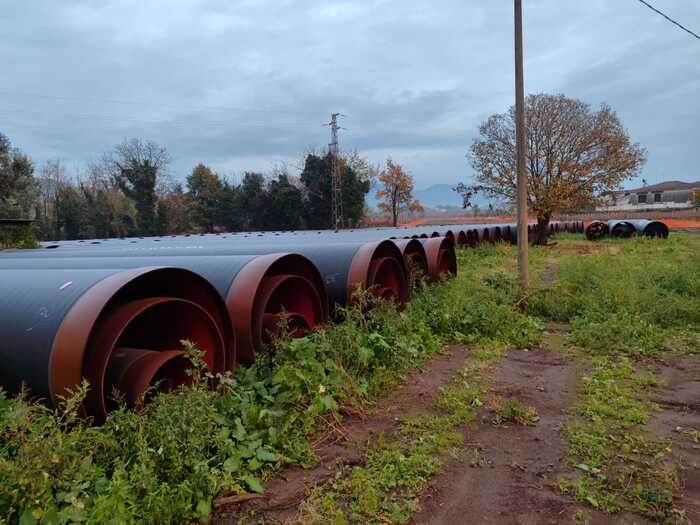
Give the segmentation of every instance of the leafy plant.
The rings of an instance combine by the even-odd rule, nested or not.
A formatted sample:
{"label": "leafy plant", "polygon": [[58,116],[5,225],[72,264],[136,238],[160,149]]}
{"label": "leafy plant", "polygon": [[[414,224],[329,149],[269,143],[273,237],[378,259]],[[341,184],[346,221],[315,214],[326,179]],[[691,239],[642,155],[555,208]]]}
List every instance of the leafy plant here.
{"label": "leafy plant", "polygon": [[[318,435],[336,427],[344,410],[361,410],[411,371],[420,367],[448,342],[483,345],[482,358],[496,357],[505,345],[532,346],[537,344],[541,325],[517,311],[505,290],[488,286],[481,280],[482,273],[502,266],[513,252],[509,246],[485,247],[459,255],[459,276],[448,283],[431,287],[421,284],[412,301],[402,312],[385,303],[374,304],[370,294],[362,294],[358,305],[341,311],[342,322],[299,339],[274,338],[274,352],[232,373],[213,378],[202,368],[196,347],[183,342],[192,359],[192,385],[167,393],[154,392],[149,403],[134,411],[122,406],[110,414],[102,427],[96,427],[78,416],[86,385],[55,410],[19,397],[9,399],[0,393],[0,514],[7,523],[63,523],[84,521],[104,523],[207,522],[215,496],[262,491],[265,480],[287,465],[311,466],[316,460],[311,443]],[[464,384],[441,394],[445,419],[406,425],[406,439],[423,436],[444,424],[446,429],[470,416],[479,402],[478,387],[465,375]],[[436,434],[437,442],[410,449],[417,475],[428,476],[439,464],[430,456],[457,434]],[[377,452],[372,465],[383,465],[400,456],[385,450]],[[378,491],[386,489],[380,476],[374,486]],[[402,505],[395,516],[405,516]]]}

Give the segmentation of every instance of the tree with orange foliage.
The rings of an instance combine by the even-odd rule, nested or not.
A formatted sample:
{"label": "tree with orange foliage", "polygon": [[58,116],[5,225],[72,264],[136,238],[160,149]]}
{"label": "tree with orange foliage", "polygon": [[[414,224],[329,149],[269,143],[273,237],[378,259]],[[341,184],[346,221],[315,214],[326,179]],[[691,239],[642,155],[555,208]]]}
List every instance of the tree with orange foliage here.
{"label": "tree with orange foliage", "polygon": [[694,207],[699,208],[700,208],[700,187],[699,189],[695,189],[692,194],[691,203]]}
{"label": "tree with orange foliage", "polygon": [[[614,111],[605,103],[595,112],[584,102],[561,95],[536,94],[528,96],[525,106],[526,134],[526,164],[527,168],[529,208],[537,216],[540,245],[545,242],[549,221],[554,213],[575,212],[595,205],[602,197],[619,188],[622,182],[636,176],[646,161],[646,151],[637,143],[632,143],[627,132]],[[480,128],[480,137],[475,139],[471,147],[471,163],[476,175],[477,187],[491,196],[502,197],[514,203],[516,195],[516,173],[515,108],[511,107],[508,113],[492,115]]]}
{"label": "tree with orange foliage", "polygon": [[399,164],[395,163],[390,159],[387,159],[386,168],[379,174],[378,178],[382,189],[376,193],[376,198],[383,201],[377,207],[391,215],[393,227],[397,227],[399,215],[405,211],[412,213],[420,213],[425,210],[418,201],[413,199],[413,192],[414,188],[413,177],[407,173]]}

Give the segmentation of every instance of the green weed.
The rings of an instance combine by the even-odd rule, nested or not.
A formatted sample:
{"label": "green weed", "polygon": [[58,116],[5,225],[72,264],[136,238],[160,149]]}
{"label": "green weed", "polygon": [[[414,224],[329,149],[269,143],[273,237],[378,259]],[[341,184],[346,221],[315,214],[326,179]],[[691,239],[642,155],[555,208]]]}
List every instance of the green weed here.
{"label": "green weed", "polygon": [[614,244],[620,250],[582,255],[580,254],[564,256],[557,267],[555,285],[536,291],[530,301],[530,313],[561,322],[572,322],[573,341],[579,346],[596,353],[656,353],[668,347],[667,340],[677,334],[692,343],[691,348],[698,349],[693,334],[700,333],[700,242],[686,235],[676,233],[666,240],[635,238]]}
{"label": "green weed", "polygon": [[314,489],[311,495],[301,506],[295,522],[301,524],[406,523],[419,508],[419,495],[442,466],[444,452],[463,443],[463,435],[459,430],[461,426],[474,419],[476,408],[482,405],[481,399],[488,389],[488,371],[494,360],[504,353],[503,344],[491,343],[473,355],[468,364],[457,373],[448,386],[442,388],[435,402],[435,412],[403,420],[397,435],[389,442],[383,439],[376,442],[368,453],[362,466],[338,472],[332,481]]}
{"label": "green weed", "polygon": [[505,401],[499,398],[493,398],[490,403],[490,408],[494,413],[493,424],[498,425],[506,423],[514,423],[519,425],[528,426],[534,425],[540,420],[535,407],[527,407],[516,399],[512,399]]}
{"label": "green weed", "polygon": [[683,523],[683,514],[673,507],[673,491],[678,488],[677,467],[669,457],[671,451],[667,442],[653,437],[644,429],[656,407],[648,401],[652,389],[658,386],[647,356],[669,351],[697,353],[700,328],[700,243],[689,236],[674,234],[667,241],[639,238],[623,241],[606,241],[610,248],[598,253],[561,255],[554,284],[533,294],[530,313],[551,320],[570,323],[571,331],[569,341],[575,354],[592,370],[581,379],[580,400],[572,409],[574,419],[565,428],[569,449],[569,459],[577,474],[560,480],[560,488],[580,501],[605,512],[633,511],[660,523]]}
{"label": "green weed", "polygon": [[676,467],[668,461],[669,446],[667,442],[649,437],[643,429],[654,407],[645,398],[656,383],[651,372],[641,373],[628,358],[598,357],[591,360],[593,371],[584,377],[580,388],[582,399],[572,410],[576,419],[565,427],[571,464],[581,473],[576,476],[560,480],[560,488],[577,499],[605,512],[612,513],[625,509],[634,511],[660,522],[672,522],[677,515],[672,498],[673,490],[678,487]]}
{"label": "green weed", "polygon": [[[361,410],[412,370],[420,367],[447,343],[485,344],[484,357],[498,355],[494,345],[532,346],[538,343],[539,323],[517,312],[507,291],[484,284],[482,276],[503,266],[514,253],[511,247],[491,246],[459,253],[459,276],[448,284],[430,287],[422,284],[412,302],[401,312],[386,304],[370,309],[359,306],[342,311],[343,321],[299,340],[277,340],[275,354],[261,356],[254,365],[214,379],[195,366],[194,385],[167,393],[154,393],[152,400],[139,410],[120,408],[111,413],[102,427],[96,427],[77,416],[85,386],[56,410],[17,397],[10,399],[0,392],[0,514],[7,523],[66,523],[73,522],[136,523],[205,522],[209,518],[214,496],[261,491],[265,480],[287,465],[311,466],[316,461],[311,444],[313,439],[340,421],[343,410]],[[429,476],[438,463],[426,457],[457,437],[447,432],[434,443],[420,425],[405,426],[407,444],[421,435],[425,441],[401,453],[416,458],[417,477]],[[440,421],[420,423],[427,428],[452,424],[470,416],[479,399],[472,384],[441,395],[442,403],[456,407]],[[371,465],[383,465],[393,454],[378,451]],[[389,511],[389,502],[376,503],[391,516],[403,516],[403,510]],[[384,491],[380,477],[374,489]]]}

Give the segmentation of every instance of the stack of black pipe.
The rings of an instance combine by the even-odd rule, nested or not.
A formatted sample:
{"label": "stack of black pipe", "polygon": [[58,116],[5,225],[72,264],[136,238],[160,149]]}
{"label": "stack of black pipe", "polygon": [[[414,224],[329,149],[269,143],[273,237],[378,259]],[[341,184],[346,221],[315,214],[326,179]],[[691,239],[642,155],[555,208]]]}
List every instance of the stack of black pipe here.
{"label": "stack of black pipe", "polygon": [[83,406],[85,414],[100,422],[115,405],[114,390],[131,405],[139,405],[157,389],[171,389],[188,382],[189,361],[180,341],[190,340],[202,351],[205,364],[214,373],[230,370],[238,363],[250,363],[281,330],[294,337],[303,335],[327,322],[338,308],[353,302],[355,290],[365,289],[400,306],[410,299],[408,268],[424,273],[433,282],[457,271],[452,238],[400,238],[385,231],[357,230],[338,232],[269,232],[57,242],[37,249],[0,252],[0,387],[13,395],[24,389],[28,396],[55,404],[87,380],[90,386]]}
{"label": "stack of black pipe", "polygon": [[589,240],[598,240],[607,236],[619,238],[628,238],[637,235],[660,238],[664,239],[668,237],[670,231],[667,225],[661,221],[656,220],[638,219],[619,219],[617,220],[609,220],[606,222],[595,220],[589,223],[585,230],[586,236]]}
{"label": "stack of black pipe", "polygon": [[[188,382],[187,367],[191,365],[180,341],[191,340],[203,353],[203,360],[213,373],[229,371],[238,363],[250,363],[281,330],[293,337],[302,336],[337,316],[338,309],[353,302],[356,290],[365,289],[402,307],[410,298],[409,272],[420,272],[433,283],[457,272],[455,248],[498,242],[517,243],[516,224],[510,223],[360,229],[225,233],[44,243],[41,249],[0,252],[0,387],[13,395],[24,388],[28,395],[55,404],[87,380],[90,386],[84,405],[85,414],[100,422],[115,405],[115,391],[131,405],[142,404],[155,389],[171,389]],[[582,222],[552,222],[547,233],[584,231]]]}

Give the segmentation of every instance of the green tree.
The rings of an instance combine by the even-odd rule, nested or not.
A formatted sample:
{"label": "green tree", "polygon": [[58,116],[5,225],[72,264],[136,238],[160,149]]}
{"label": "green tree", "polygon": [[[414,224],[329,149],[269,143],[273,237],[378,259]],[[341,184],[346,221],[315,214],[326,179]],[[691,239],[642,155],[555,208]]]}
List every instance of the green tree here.
{"label": "green tree", "polygon": [[34,175],[34,165],[28,157],[17,149],[12,147],[10,140],[0,132],[0,218],[29,218],[38,196],[38,187]]}
{"label": "green tree", "polygon": [[304,167],[300,177],[301,181],[305,185],[306,193],[305,220],[307,227],[314,229],[323,228],[331,228],[332,226],[330,159],[329,155],[322,157],[312,154],[306,156]]}
{"label": "green tree", "polygon": [[224,179],[221,194],[221,200],[219,204],[220,211],[219,212],[222,224],[227,231],[242,231],[247,223],[247,219],[243,210],[242,193],[240,187]]}
{"label": "green tree", "polygon": [[145,235],[157,234],[157,196],[156,189],[159,179],[163,176],[169,162],[169,157],[165,148],[158,145],[154,142],[133,138],[122,143],[115,147],[114,151],[104,157],[104,163],[107,170],[125,196],[129,198],[134,202],[137,213],[138,225],[138,232]]}
{"label": "green tree", "polygon": [[35,208],[36,212],[35,225],[39,238],[46,240],[56,240],[60,239],[60,230],[58,225],[57,208],[56,204],[59,190],[67,181],[64,168],[59,160],[50,160],[45,162],[41,169],[37,182],[38,194]]}
{"label": "green tree", "polygon": [[303,222],[303,211],[304,207],[302,191],[293,183],[289,175],[285,173],[280,173],[277,178],[270,181],[267,190],[267,201],[264,212],[264,225],[265,229],[274,230],[280,230],[301,229]]}
{"label": "green tree", "polygon": [[82,192],[72,184],[62,184],[57,188],[55,205],[56,211],[56,219],[57,239],[81,239],[86,228],[84,223],[87,219],[87,202]]}
{"label": "green tree", "polygon": [[265,186],[265,179],[262,174],[251,172],[246,172],[238,190],[238,200],[242,217],[242,225],[243,229],[252,231],[264,229],[265,225],[265,220],[266,208],[268,197]]}
{"label": "green tree", "polygon": [[[81,233],[82,238],[101,238],[124,237],[143,232],[137,225],[138,209],[135,201],[126,196],[119,185],[111,179],[101,176],[101,172],[93,172],[86,181],[80,183],[81,192],[85,201],[86,210],[85,217],[82,222]],[[153,229],[156,225],[154,216]]]}
{"label": "green tree", "polygon": [[361,173],[341,162],[343,176],[342,181],[342,188],[343,210],[347,227],[354,227],[358,226],[365,216],[365,198],[371,187],[371,181]]}
{"label": "green tree", "polygon": [[221,223],[221,208],[223,196],[223,185],[222,181],[218,175],[208,167],[201,163],[195,166],[191,174],[187,178],[188,196],[190,200],[190,216],[193,224],[198,227],[209,233],[213,232],[216,225]]}
{"label": "green tree", "polygon": [[[300,178],[306,189],[306,208],[305,221],[308,228],[332,228],[331,204],[332,200],[331,189],[331,155],[327,154],[323,157],[312,154],[306,156],[304,168]],[[355,226],[363,219],[365,197],[370,188],[370,177],[365,173],[359,173],[352,168],[345,159],[340,158],[339,165],[344,213],[346,226]]]}

